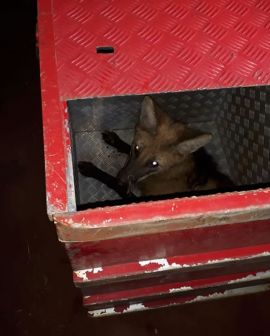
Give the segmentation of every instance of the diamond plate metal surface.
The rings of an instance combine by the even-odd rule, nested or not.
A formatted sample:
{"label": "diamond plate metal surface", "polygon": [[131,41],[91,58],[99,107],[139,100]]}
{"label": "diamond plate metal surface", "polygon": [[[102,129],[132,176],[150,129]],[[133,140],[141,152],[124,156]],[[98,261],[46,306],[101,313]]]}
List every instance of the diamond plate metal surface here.
{"label": "diamond plate metal surface", "polygon": [[[270,182],[270,86],[243,88],[199,91],[161,94],[152,96],[157,103],[176,120],[182,121],[197,129],[212,133],[214,137],[210,144],[206,148],[216,161],[220,170],[231,177],[237,185]],[[119,153],[111,147],[106,145],[102,139],[101,132],[108,129],[113,130],[127,143],[131,143],[143,96],[125,96],[71,101],[68,105],[75,147],[75,169],[78,183],[77,190],[79,204],[94,203],[98,201],[113,200],[118,198],[117,194],[94,179],[86,178],[80,175],[76,169],[77,161],[83,160],[92,162],[105,171],[114,176],[118,173],[125,161],[125,155]]]}
{"label": "diamond plate metal surface", "polygon": [[[117,150],[107,145],[103,140],[100,132],[95,131],[91,132],[79,132],[75,134],[75,142],[77,157],[76,162],[81,161],[90,161],[98,167],[113,176],[116,176],[119,171],[123,166],[126,159],[126,155],[117,152]],[[113,200],[119,199],[118,194],[94,178],[87,178],[78,173],[75,162],[75,170],[77,173],[77,197],[79,204],[94,203],[98,201]],[[133,136],[133,130],[127,130],[117,131],[117,134],[128,143],[131,143]]]}
{"label": "diamond plate metal surface", "polygon": [[270,181],[270,87],[258,87],[256,88],[239,88],[228,91],[224,91],[224,110],[218,115],[217,119],[218,128],[220,132],[222,143],[229,167],[230,173],[233,180],[239,184],[265,183]]}
{"label": "diamond plate metal surface", "polygon": [[[53,0],[53,21],[55,44],[55,53],[60,96],[62,100],[91,97],[176,91],[204,88],[216,88],[265,84],[270,83],[270,4],[268,0],[249,1],[237,0],[172,0],[152,1],[134,0],[130,1],[118,0],[91,1],[83,0]],[[110,54],[96,54],[96,46],[112,46],[116,52]]]}
{"label": "diamond plate metal surface", "polygon": [[[116,130],[129,128],[133,129],[137,121],[139,111],[144,96],[123,96],[121,97],[110,97],[103,99],[76,100],[68,102],[72,127],[73,131],[79,132],[86,131],[98,131],[108,129]],[[175,94],[171,93],[152,95],[153,99],[167,112],[176,120],[182,120],[186,122],[197,122],[210,121],[214,119],[216,113],[220,110],[223,97],[220,90],[213,90],[209,91],[205,90],[198,92],[186,92]]]}
{"label": "diamond plate metal surface", "polygon": [[[77,172],[77,161],[90,161],[103,170],[114,176],[117,174],[124,164],[126,156],[119,153],[110,146],[106,145],[102,139],[101,132],[105,130],[114,130],[127,144],[132,142],[134,130],[138,117],[143,96],[125,96],[123,97],[115,97],[69,101],[68,106],[75,148],[74,153],[75,160],[74,164],[77,183],[77,199],[79,205],[87,203],[94,203],[98,201],[113,200],[118,199],[118,195],[96,180],[91,178],[86,178]],[[228,166],[215,121],[215,117],[220,113],[223,107],[224,96],[222,90],[211,90],[213,91],[189,92],[184,92],[176,94],[169,94],[153,95],[153,99],[167,112],[176,120],[180,120],[188,124],[193,128],[212,133],[214,138],[206,148],[218,164],[221,171],[229,175]]]}

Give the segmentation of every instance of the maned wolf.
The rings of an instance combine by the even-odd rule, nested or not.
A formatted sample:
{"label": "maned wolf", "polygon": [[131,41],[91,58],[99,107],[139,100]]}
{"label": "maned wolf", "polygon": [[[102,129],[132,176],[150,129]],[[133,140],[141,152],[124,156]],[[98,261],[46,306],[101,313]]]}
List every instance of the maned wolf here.
{"label": "maned wolf", "polygon": [[150,97],[146,96],[142,103],[139,120],[136,126],[133,142],[131,146],[122,141],[114,132],[104,132],[103,137],[104,141],[113,146],[123,153],[129,154],[126,164],[119,172],[118,176],[115,178],[104,172],[89,162],[79,162],[79,170],[84,176],[93,177],[115,190],[122,197],[129,195],[141,196],[160,195],[193,191],[198,190],[208,190],[232,186],[231,180],[226,176],[217,170],[216,164],[203,148],[212,139],[212,135],[208,133],[201,133],[184,125],[183,123],[174,121],[168,114],[162,111],[159,107]]}

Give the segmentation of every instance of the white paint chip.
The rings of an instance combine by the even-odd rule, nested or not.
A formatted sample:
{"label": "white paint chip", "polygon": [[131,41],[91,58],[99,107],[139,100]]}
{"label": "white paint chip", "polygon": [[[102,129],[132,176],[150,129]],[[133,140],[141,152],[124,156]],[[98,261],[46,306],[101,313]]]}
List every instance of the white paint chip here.
{"label": "white paint chip", "polygon": [[[143,267],[144,267],[151,264],[156,264],[160,265],[156,271],[162,271],[174,269],[183,267],[185,266],[181,265],[175,263],[169,264],[168,260],[166,258],[163,258],[159,259],[154,259],[142,261],[139,261],[139,264]],[[149,272],[153,272],[151,271],[146,271]]]}
{"label": "white paint chip", "polygon": [[201,266],[208,264],[216,264],[225,262],[229,262],[239,260],[251,259],[261,257],[270,256],[270,252],[266,251],[261,253],[248,256],[238,257],[232,258],[214,259],[197,263],[187,264],[182,264],[172,263],[170,264],[166,258],[155,259],[139,261],[139,264],[143,267],[147,266],[151,264],[157,264],[161,266],[154,270],[147,270],[144,272],[148,273],[150,272],[165,271],[174,269]]}
{"label": "white paint chip", "polygon": [[242,282],[255,280],[260,279],[260,280],[265,279],[270,279],[270,270],[263,272],[258,272],[255,274],[251,274],[245,277],[234,280],[229,281],[228,284],[240,283]]}
{"label": "white paint chip", "polygon": [[185,291],[194,289],[190,286],[181,286],[183,287],[169,289],[170,294],[171,293],[175,293]]}
{"label": "white paint chip", "polygon": [[95,267],[97,268],[93,268],[82,270],[76,271],[73,273],[77,274],[75,275],[84,281],[89,281],[89,277],[88,279],[87,273],[91,273],[96,274],[103,271],[103,268],[101,267]]}
{"label": "white paint chip", "polygon": [[136,304],[131,304],[125,309],[122,310],[124,311],[119,311],[119,312],[115,310],[115,307],[106,308],[102,309],[92,310],[94,311],[88,311],[90,312],[88,313],[94,317],[100,317],[112,315],[116,314],[129,313],[144,310],[149,309],[143,305],[145,304],[139,303],[134,303]]}
{"label": "white paint chip", "polygon": [[226,297],[237,296],[246,294],[250,294],[264,291],[269,290],[269,284],[265,285],[261,285],[239,288],[227,290],[223,292],[218,292],[211,294],[203,296],[198,296],[195,298],[191,300],[186,302],[187,303],[191,303],[205,301],[211,299],[225,298]]}

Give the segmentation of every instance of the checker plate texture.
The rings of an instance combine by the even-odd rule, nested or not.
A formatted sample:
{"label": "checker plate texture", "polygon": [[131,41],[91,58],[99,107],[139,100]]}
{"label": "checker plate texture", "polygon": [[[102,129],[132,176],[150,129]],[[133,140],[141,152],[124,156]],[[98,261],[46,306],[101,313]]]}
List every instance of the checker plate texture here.
{"label": "checker plate texture", "polygon": [[229,167],[230,174],[233,180],[240,184],[265,183],[270,181],[270,87],[258,87],[256,88],[240,88],[234,89],[224,92],[224,110],[218,115],[217,119],[218,128]]}
{"label": "checker plate texture", "polygon": [[[77,183],[77,198],[78,204],[93,203],[98,201],[113,200],[118,198],[117,194],[96,180],[91,178],[86,178],[78,174],[76,162],[81,160],[90,161],[105,171],[114,176],[116,175],[124,164],[126,157],[124,154],[120,154],[110,146],[107,146],[102,139],[101,132],[108,129],[113,130],[127,143],[131,143],[133,136],[133,131],[137,121],[143,96],[125,96],[123,97],[115,97],[70,101],[68,103],[71,125],[75,147],[74,164]],[[224,97],[222,89],[209,91],[172,93],[153,95],[153,99],[160,105],[163,110],[167,112],[176,120],[180,120],[188,124],[192,127],[204,131],[213,133],[214,138],[206,148],[214,158],[223,172],[229,174],[228,167],[215,121],[216,115],[222,114]]]}
{"label": "checker plate texture", "polygon": [[[55,53],[60,96],[62,100],[91,97],[176,91],[206,88],[215,88],[269,84],[270,78],[270,0],[151,0],[147,1],[139,0],[128,1],[124,0],[53,0],[53,18]],[[96,46],[112,46],[116,51],[111,54],[96,54]]]}
{"label": "checker plate texture", "polygon": [[[213,140],[206,148],[218,164],[220,170],[231,177],[237,185],[270,182],[270,162],[269,158],[270,140],[270,87],[251,87],[246,88],[196,91],[192,92],[169,93],[153,95],[153,99],[176,120],[180,120],[193,127],[213,134]],[[107,129],[115,131],[126,143],[131,143],[143,96],[126,96],[69,101],[68,105],[75,148],[74,163],[77,183],[77,204],[94,203],[98,201],[113,200],[118,198],[117,194],[93,178],[86,178],[77,173],[76,162],[82,160],[91,161],[108,173],[115,176],[124,164],[126,157],[104,143],[101,136],[101,132]]]}

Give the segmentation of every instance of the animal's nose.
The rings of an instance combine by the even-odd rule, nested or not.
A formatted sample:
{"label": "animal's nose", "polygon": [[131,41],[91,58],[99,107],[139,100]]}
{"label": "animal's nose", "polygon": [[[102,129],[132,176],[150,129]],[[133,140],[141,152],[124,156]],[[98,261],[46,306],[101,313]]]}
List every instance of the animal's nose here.
{"label": "animal's nose", "polygon": [[120,184],[124,185],[125,184],[129,184],[133,182],[134,181],[134,177],[132,175],[120,174],[118,177]]}
{"label": "animal's nose", "polygon": [[123,170],[122,172],[121,170],[117,177],[119,181],[120,184],[123,185],[127,185],[132,184],[135,180],[135,178],[133,174],[131,174],[127,171]]}
{"label": "animal's nose", "polygon": [[128,179],[127,179],[129,184],[132,184],[135,180],[134,176],[132,175],[128,175]]}

